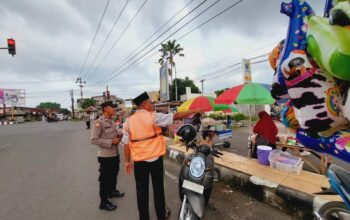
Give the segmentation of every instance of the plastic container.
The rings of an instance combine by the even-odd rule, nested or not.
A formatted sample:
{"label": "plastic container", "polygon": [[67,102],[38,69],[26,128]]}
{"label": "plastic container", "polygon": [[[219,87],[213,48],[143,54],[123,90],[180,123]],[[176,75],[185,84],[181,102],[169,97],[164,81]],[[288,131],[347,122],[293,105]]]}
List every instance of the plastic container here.
{"label": "plastic container", "polygon": [[270,164],[269,161],[269,157],[270,153],[272,150],[273,149],[269,146],[260,145],[258,146],[257,147],[257,155],[259,163],[264,165],[268,165]]}
{"label": "plastic container", "polygon": [[286,152],[284,152],[277,150],[275,150],[270,153],[269,157],[270,167],[278,170],[299,175],[302,169],[304,163],[301,159],[301,158],[296,157]]}

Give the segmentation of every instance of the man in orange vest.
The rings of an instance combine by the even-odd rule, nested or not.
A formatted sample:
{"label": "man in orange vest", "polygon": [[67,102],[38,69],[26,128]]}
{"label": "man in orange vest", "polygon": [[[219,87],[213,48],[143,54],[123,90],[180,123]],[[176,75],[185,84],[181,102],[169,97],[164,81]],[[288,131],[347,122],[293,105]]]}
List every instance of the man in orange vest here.
{"label": "man in orange vest", "polygon": [[160,127],[165,127],[172,124],[174,120],[183,119],[193,114],[201,112],[203,111],[201,109],[184,112],[170,113],[169,114],[157,113],[153,110],[153,106],[149,98],[148,94],[145,92],[133,99],[134,104],[137,106],[137,110],[132,116],[127,119],[123,129],[123,136],[122,141],[124,144],[125,168],[127,173],[131,174],[132,166],[131,159],[134,163],[134,170],[136,185],[138,207],[140,220],[149,220],[149,176],[151,175],[154,194],[154,200],[156,212],[158,220],[162,220],[166,219],[165,208],[164,181],[163,155],[165,154],[166,150],[165,142],[162,136]]}

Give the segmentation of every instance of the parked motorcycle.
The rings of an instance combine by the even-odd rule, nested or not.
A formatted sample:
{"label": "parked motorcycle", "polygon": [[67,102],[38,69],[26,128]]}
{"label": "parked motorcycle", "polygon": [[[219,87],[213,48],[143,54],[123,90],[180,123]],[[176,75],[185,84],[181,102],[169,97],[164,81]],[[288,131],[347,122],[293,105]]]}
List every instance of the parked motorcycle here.
{"label": "parked motorcycle", "polygon": [[50,117],[47,117],[46,120],[48,122],[58,122],[58,118],[54,116]]}
{"label": "parked motorcycle", "polygon": [[191,125],[184,125],[178,130],[177,134],[185,144],[188,151],[189,147],[195,151],[187,157],[185,159],[180,172],[179,179],[179,192],[182,203],[179,213],[179,220],[196,220],[202,218],[204,214],[205,207],[208,203],[212,189],[214,178],[216,170],[214,166],[214,157],[219,157],[223,154],[217,150],[217,147],[222,146],[226,148],[231,147],[229,142],[215,144],[212,146],[204,144],[198,146],[196,143],[196,139],[197,135],[196,128]]}
{"label": "parked motorcycle", "polygon": [[321,195],[340,195],[344,202],[336,201],[329,202],[325,204],[316,212],[314,212],[317,220],[324,220],[337,219],[341,220],[346,219],[350,219],[350,172],[336,165],[332,164],[329,168],[327,174],[330,184],[331,189],[324,189],[324,191],[316,194]]}

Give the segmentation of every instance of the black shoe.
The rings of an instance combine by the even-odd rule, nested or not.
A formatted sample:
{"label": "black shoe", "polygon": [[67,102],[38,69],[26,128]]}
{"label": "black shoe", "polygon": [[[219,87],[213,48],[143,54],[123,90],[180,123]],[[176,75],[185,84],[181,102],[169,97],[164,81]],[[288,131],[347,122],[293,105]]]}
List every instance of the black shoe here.
{"label": "black shoe", "polygon": [[108,211],[112,211],[116,209],[118,207],[109,201],[106,202],[101,202],[99,208],[99,209]]}
{"label": "black shoe", "polygon": [[120,192],[119,190],[114,190],[110,193],[109,197],[111,198],[120,197],[124,197],[124,192]]}

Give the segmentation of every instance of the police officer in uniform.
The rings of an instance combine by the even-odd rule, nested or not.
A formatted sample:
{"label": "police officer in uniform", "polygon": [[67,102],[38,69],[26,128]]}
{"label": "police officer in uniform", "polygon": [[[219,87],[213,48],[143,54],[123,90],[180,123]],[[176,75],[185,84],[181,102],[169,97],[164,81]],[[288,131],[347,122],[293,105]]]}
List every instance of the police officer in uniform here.
{"label": "police officer in uniform", "polygon": [[100,171],[99,179],[100,185],[100,190],[99,192],[101,201],[99,208],[105,210],[110,211],[114,210],[118,207],[108,200],[108,198],[119,197],[123,197],[124,193],[121,192],[116,189],[117,181],[117,177],[119,170],[119,162],[120,160],[117,147],[121,140],[121,135],[118,134],[115,128],[112,118],[115,114],[116,105],[114,105],[112,101],[108,101],[101,104],[103,111],[102,116],[97,120],[95,122],[91,132],[91,140],[92,144],[99,146],[98,157],[98,161],[100,164],[99,172]]}
{"label": "police officer in uniform", "polygon": [[162,220],[166,219],[165,208],[164,183],[163,178],[164,178],[163,157],[166,151],[165,142],[161,134],[161,127],[165,127],[173,124],[173,120],[177,120],[185,118],[193,114],[201,112],[201,109],[190,111],[165,114],[153,112],[153,106],[149,98],[148,94],[145,92],[132,100],[137,107],[137,111],[130,117],[126,121],[123,128],[123,136],[122,141],[124,144],[125,168],[127,173],[130,174],[132,169],[131,159],[134,163],[134,170],[136,185],[137,197],[137,201],[140,220],[149,220],[149,176],[151,176],[154,195],[154,200],[157,217],[158,220]]}

